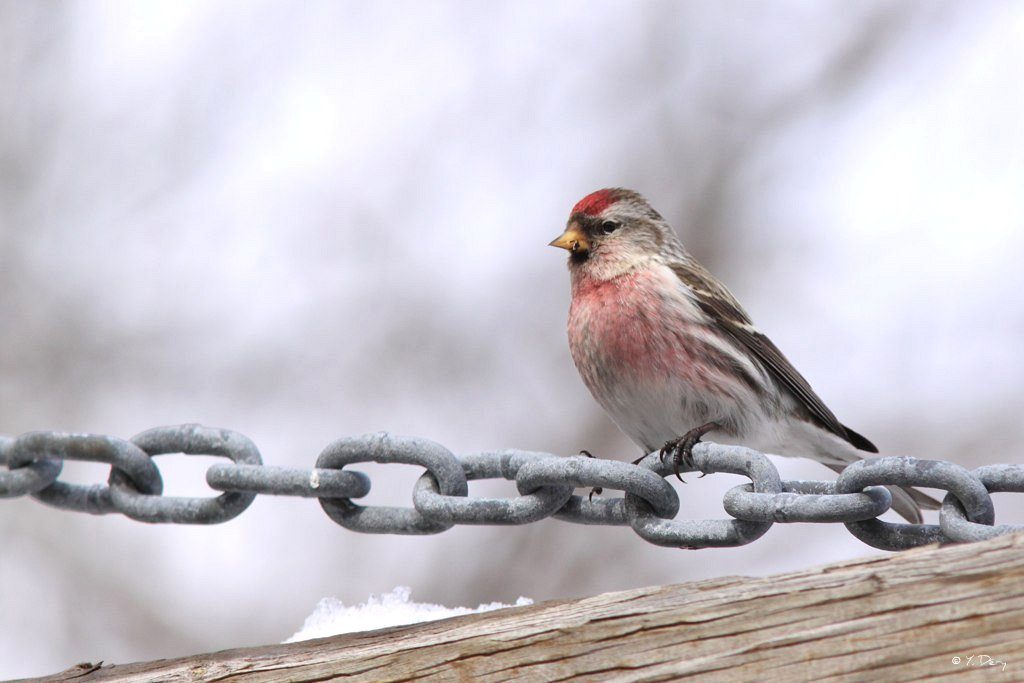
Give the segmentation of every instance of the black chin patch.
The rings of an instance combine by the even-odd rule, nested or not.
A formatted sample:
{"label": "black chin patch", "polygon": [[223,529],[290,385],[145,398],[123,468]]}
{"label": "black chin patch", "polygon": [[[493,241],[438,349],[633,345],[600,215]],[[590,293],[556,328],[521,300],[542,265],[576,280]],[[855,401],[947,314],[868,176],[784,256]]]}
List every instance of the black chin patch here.
{"label": "black chin patch", "polygon": [[579,250],[570,252],[570,258],[573,264],[579,264],[583,263],[587,261],[589,257],[589,250]]}

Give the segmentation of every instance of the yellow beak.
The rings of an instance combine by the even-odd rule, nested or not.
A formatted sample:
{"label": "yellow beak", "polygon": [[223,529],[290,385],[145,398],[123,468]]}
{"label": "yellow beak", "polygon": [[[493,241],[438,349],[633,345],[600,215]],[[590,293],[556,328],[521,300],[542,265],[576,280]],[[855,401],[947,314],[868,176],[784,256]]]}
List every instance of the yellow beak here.
{"label": "yellow beak", "polygon": [[574,222],[557,238],[548,244],[551,246],[562,248],[574,253],[589,250],[589,244],[584,234]]}

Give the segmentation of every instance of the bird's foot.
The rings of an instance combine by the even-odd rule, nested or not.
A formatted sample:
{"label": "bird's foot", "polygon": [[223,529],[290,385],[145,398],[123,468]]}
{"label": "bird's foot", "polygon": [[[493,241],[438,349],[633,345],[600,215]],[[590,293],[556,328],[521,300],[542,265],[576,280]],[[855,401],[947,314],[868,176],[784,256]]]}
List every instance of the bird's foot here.
{"label": "bird's foot", "polygon": [[[588,496],[588,502],[592,502],[592,499],[594,495],[600,496],[603,492],[603,487],[593,487],[590,492]],[[586,449],[581,449],[579,455],[585,456],[591,458],[598,459]]]}
{"label": "bird's foot", "polygon": [[660,458],[663,463],[668,455],[672,456],[675,476],[682,482],[680,474],[680,466],[684,465],[689,469],[695,469],[695,464],[692,457],[692,449],[707,432],[722,428],[717,422],[709,422],[701,426],[692,429],[677,439],[666,442],[659,452]]}

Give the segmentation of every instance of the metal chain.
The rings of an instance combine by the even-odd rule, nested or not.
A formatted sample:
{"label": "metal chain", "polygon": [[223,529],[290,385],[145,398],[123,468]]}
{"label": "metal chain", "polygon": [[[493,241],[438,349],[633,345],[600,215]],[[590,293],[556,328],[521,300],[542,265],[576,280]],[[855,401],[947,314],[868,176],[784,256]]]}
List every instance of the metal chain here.
{"label": "metal chain", "polygon": [[[683,471],[742,474],[752,481],[726,491],[722,504],[732,519],[676,520],[680,498],[666,479],[675,471],[654,452],[635,465],[618,461],[512,450],[479,453],[458,457],[435,442],[381,433],[337,440],[324,448],[312,470],[264,466],[258,449],[248,438],[231,430],[183,425],[150,429],[126,441],[111,436],[34,431],[15,438],[0,436],[0,498],[30,496],[57,508],[95,514],[117,513],[148,523],[211,524],[224,522],[242,513],[259,494],[316,498],[333,522],[362,533],[434,534],[458,524],[521,525],[551,517],[571,523],[627,526],[646,541],[667,547],[694,548],[740,546],[762,537],[774,523],[843,523],[861,542],[886,550],[899,550],[935,542],[969,542],[1024,530],[1024,525],[996,525],[991,492],[1024,492],[1024,465],[990,465],[971,471],[951,462],[899,457],[871,458],[851,464],[834,481],[783,481],[769,458],[747,448],[700,442],[693,450],[693,466]],[[223,493],[215,497],[172,497],[162,495],[163,481],[153,456],[175,453],[224,457],[232,462],[214,464],[205,472],[208,486]],[[372,483],[366,474],[345,468],[367,462],[417,465],[425,470],[412,490],[412,507],[364,506],[353,501],[368,495]],[[939,513],[939,524],[894,524],[877,519],[890,508],[892,485],[937,488],[947,492]],[[77,485],[59,480],[64,462],[72,460],[106,463],[111,467],[107,484]],[[469,497],[468,480],[503,479],[515,483],[519,495],[511,498]],[[580,496],[573,490],[593,487],[624,492],[624,497]]]}

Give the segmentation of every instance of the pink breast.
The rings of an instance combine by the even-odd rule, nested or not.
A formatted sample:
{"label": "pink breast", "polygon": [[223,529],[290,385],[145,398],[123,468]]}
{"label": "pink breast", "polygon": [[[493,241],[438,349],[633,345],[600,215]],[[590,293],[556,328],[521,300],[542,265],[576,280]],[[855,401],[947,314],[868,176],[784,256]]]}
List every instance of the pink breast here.
{"label": "pink breast", "polygon": [[694,352],[701,343],[697,336],[703,326],[700,321],[688,318],[689,307],[682,304],[674,284],[655,269],[632,272],[606,281],[581,278],[574,282],[569,321],[569,339],[574,359],[588,385],[593,381],[660,381],[685,378],[697,388],[706,385],[706,377],[694,360]]}

